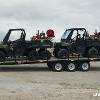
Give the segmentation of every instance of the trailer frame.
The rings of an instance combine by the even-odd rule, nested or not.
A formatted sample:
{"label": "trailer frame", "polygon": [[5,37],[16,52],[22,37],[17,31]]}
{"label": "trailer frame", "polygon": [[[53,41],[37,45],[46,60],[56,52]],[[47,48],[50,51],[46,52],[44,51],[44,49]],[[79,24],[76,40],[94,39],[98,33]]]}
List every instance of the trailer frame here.
{"label": "trailer frame", "polygon": [[100,61],[100,57],[96,58],[86,58],[78,56],[74,57],[69,57],[66,59],[58,59],[53,57],[49,60],[40,60],[30,61],[24,58],[20,59],[14,58],[16,59],[8,60],[7,62],[7,60],[4,62],[0,62],[0,65],[16,65],[29,64],[33,64],[46,63],[49,69],[50,70],[58,72],[60,72],[64,70],[66,70],[72,72],[77,71],[75,70],[88,71],[90,70],[90,62]]}

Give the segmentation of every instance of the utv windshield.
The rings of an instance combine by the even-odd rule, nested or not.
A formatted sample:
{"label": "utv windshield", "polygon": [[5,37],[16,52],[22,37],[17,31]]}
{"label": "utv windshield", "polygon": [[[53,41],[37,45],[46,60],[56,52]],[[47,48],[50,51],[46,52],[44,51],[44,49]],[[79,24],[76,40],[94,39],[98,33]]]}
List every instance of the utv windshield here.
{"label": "utv windshield", "polygon": [[71,31],[72,30],[68,30],[63,33],[65,34],[63,34],[61,39],[66,39],[69,35]]}

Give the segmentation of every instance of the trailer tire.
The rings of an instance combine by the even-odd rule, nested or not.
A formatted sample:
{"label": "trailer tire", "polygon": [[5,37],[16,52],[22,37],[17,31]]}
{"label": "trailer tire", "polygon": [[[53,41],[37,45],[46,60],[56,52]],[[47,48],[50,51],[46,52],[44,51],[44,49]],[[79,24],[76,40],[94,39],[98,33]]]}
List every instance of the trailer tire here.
{"label": "trailer tire", "polygon": [[68,50],[66,49],[60,49],[58,53],[58,57],[61,59],[65,59],[68,58],[69,54]]}
{"label": "trailer tire", "polygon": [[76,69],[76,64],[72,62],[70,63],[68,63],[66,67],[66,70],[70,72],[74,72]]}
{"label": "trailer tire", "polygon": [[90,67],[90,63],[88,62],[84,62],[80,63],[80,67],[79,65],[80,70],[84,72],[89,71]]}
{"label": "trailer tire", "polygon": [[5,60],[5,53],[1,51],[0,52],[0,62],[4,62]]}
{"label": "trailer tire", "polygon": [[28,54],[28,59],[31,61],[38,60],[39,56],[38,52],[35,50],[31,50]]}
{"label": "trailer tire", "polygon": [[62,63],[56,62],[52,64],[52,70],[56,72],[60,72],[63,71],[64,67]]}
{"label": "trailer tire", "polygon": [[98,57],[99,53],[97,49],[94,47],[93,47],[89,49],[88,52],[88,57]]}
{"label": "trailer tire", "polygon": [[44,50],[40,52],[40,58],[43,60],[49,60],[51,58],[51,54],[48,50]]}

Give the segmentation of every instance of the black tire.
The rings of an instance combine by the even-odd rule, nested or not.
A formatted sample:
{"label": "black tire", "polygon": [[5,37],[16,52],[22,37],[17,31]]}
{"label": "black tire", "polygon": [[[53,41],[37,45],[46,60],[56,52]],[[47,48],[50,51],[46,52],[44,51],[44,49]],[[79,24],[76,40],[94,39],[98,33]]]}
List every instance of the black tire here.
{"label": "black tire", "polygon": [[61,59],[65,59],[69,57],[69,53],[67,49],[60,49],[58,53],[58,57]]}
{"label": "black tire", "polygon": [[56,72],[60,72],[63,71],[64,67],[62,63],[56,62],[52,64],[52,70]]}
{"label": "black tire", "polygon": [[58,54],[59,50],[58,48],[55,48],[53,52],[54,57],[58,58]]}
{"label": "black tire", "polygon": [[80,63],[79,69],[84,72],[91,70],[90,69],[90,63],[88,62],[84,62]]}
{"label": "black tire", "polygon": [[42,54],[40,53],[46,49],[39,49],[38,52],[39,55]]}
{"label": "black tire", "polygon": [[38,60],[39,59],[39,55],[37,51],[33,50],[31,50],[28,54],[28,59],[31,61]]}
{"label": "black tire", "polygon": [[88,57],[92,58],[93,57],[98,57],[99,53],[97,49],[94,47],[93,47],[89,49],[88,52]]}
{"label": "black tire", "polygon": [[76,65],[75,63],[71,62],[67,64],[66,69],[66,70],[70,72],[74,72],[75,71],[77,66]]}
{"label": "black tire", "polygon": [[4,62],[5,60],[5,53],[1,51],[0,52],[0,62]]}
{"label": "black tire", "polygon": [[49,60],[51,57],[51,53],[47,50],[43,50],[42,52],[41,50],[39,57],[40,55],[40,59],[45,60]]}
{"label": "black tire", "polygon": [[52,70],[52,64],[53,63],[49,62],[47,64],[49,70]]}

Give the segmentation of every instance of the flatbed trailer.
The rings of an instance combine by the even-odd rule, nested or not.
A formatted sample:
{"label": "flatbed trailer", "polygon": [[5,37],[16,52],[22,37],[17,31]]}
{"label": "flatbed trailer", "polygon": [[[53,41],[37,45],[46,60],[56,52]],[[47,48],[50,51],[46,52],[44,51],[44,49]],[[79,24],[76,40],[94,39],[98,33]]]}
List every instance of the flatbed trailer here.
{"label": "flatbed trailer", "polygon": [[30,61],[26,59],[20,59],[22,60],[17,59],[9,60],[4,62],[0,62],[0,65],[14,65],[29,64],[33,64],[46,63],[49,69],[49,70],[57,72],[62,72],[60,71],[66,70],[72,72],[77,71],[75,70],[85,71],[89,71],[90,69],[90,62],[99,61],[100,61],[100,57],[96,58],[90,58],[76,57],[68,57],[68,59],[58,59],[53,57],[49,60],[40,60]]}

